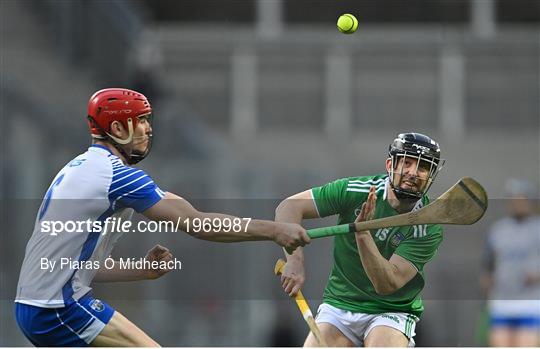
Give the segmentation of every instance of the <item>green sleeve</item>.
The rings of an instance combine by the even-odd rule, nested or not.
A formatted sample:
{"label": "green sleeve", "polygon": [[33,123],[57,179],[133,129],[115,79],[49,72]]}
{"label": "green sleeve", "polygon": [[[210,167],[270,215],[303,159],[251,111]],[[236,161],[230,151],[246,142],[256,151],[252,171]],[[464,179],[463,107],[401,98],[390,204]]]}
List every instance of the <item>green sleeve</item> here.
{"label": "green sleeve", "polygon": [[346,192],[348,183],[348,178],[342,178],[326,184],[320,187],[316,187],[312,189],[312,195],[320,217],[325,217],[344,212],[350,207],[349,199],[350,199]]}
{"label": "green sleeve", "polygon": [[416,226],[416,232],[400,243],[394,252],[396,254],[412,262],[419,271],[423,270],[424,265],[432,259],[436,253],[443,239],[442,226],[438,225],[429,225],[425,226]]}

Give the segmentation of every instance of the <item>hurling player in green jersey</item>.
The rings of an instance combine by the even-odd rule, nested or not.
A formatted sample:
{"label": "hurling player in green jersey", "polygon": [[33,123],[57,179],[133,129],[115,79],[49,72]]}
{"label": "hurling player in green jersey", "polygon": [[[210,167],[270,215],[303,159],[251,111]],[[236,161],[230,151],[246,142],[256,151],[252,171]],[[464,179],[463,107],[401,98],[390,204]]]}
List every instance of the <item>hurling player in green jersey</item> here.
{"label": "hurling player in green jersey", "polygon": [[[415,326],[424,309],[420,295],[425,283],[424,266],[435,254],[443,238],[441,225],[420,225],[416,226],[394,227],[334,236],[334,263],[316,319],[323,335],[330,346],[385,346],[404,347],[414,344]],[[345,178],[296,194],[284,200],[276,210],[276,221],[283,222],[299,223],[304,219],[338,215],[338,224],[343,224],[391,216],[421,208],[429,202],[426,193],[443,165],[438,144],[430,137],[417,133],[405,133],[398,135],[389,148],[389,156],[386,161],[386,173],[377,175]],[[303,252],[299,247],[292,255],[287,255],[287,263],[281,279],[285,292],[294,297],[306,279]],[[304,346],[317,346],[317,341],[310,332]]]}

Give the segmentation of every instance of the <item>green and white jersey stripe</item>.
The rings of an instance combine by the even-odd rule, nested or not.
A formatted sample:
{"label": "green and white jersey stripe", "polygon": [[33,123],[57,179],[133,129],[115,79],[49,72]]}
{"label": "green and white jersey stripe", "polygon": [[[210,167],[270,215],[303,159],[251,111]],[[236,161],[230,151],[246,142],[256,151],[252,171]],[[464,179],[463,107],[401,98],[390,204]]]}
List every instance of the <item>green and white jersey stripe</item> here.
{"label": "green and white jersey stripe", "polygon": [[351,180],[348,182],[346,191],[351,192],[369,193],[370,188],[375,185],[377,194],[378,194],[385,189],[387,180],[386,178],[382,178],[377,180]]}

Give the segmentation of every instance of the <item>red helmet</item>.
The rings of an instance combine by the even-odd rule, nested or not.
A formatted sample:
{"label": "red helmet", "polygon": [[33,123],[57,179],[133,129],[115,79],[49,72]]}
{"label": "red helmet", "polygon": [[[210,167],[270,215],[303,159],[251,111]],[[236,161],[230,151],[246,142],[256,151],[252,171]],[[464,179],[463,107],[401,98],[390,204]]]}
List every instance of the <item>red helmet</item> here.
{"label": "red helmet", "polygon": [[[126,144],[131,142],[133,138],[133,131],[137,126],[139,116],[152,113],[152,108],[147,98],[142,94],[132,90],[121,88],[110,88],[100,90],[93,94],[88,103],[88,124],[93,138],[102,139],[110,138],[120,144]],[[114,136],[110,132],[110,126],[113,121],[119,121],[129,132],[129,136],[125,141]]]}

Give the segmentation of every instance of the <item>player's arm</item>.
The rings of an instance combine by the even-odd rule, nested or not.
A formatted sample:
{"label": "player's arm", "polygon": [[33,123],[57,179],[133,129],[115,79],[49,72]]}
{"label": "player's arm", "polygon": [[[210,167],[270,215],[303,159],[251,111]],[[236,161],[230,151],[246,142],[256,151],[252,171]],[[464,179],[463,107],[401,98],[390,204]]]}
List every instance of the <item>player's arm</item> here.
{"label": "player's arm", "polygon": [[[312,197],[311,190],[307,190],[296,194],[287,198],[280,203],[276,209],[275,214],[275,221],[280,222],[295,223],[300,224],[303,219],[318,218],[319,216]],[[284,250],[287,258],[287,263],[281,277],[281,282],[285,292],[291,296],[295,296],[305,282],[304,254],[302,248],[297,248],[291,255]]]}
{"label": "player's arm", "polygon": [[[144,280],[155,279],[160,277],[172,270],[173,269],[130,269],[122,268],[119,261],[114,261],[114,265],[101,266],[93,280],[95,282],[123,282]],[[156,245],[146,253],[145,259],[150,262],[158,262],[163,265],[167,265],[173,260],[173,256],[169,249],[159,245]]]}
{"label": "player's arm", "polygon": [[[417,270],[411,262],[395,253],[388,261],[381,255],[369,231],[364,231],[355,233],[356,240],[362,265],[376,292],[381,295],[388,295],[393,293],[402,287],[412,279],[416,275]],[[372,219],[375,209],[376,194],[375,193],[375,187],[371,187],[367,200],[363,205],[357,221],[363,221]]]}
{"label": "player's arm", "polygon": [[101,266],[92,281],[101,283],[108,282],[124,282],[145,280],[149,278],[146,275],[146,271],[141,269],[122,269],[119,264],[119,261],[114,261],[114,266],[111,267],[108,263],[108,268]]}
{"label": "player's arm", "polygon": [[[197,210],[186,200],[174,194],[167,192],[163,199],[142,213],[148,218],[155,221],[164,221],[176,225],[182,230],[195,237],[200,239],[219,242],[231,242],[265,240],[272,240],[281,246],[290,249],[294,249],[299,246],[303,246],[310,241],[305,230],[298,224],[277,223],[269,221],[259,220],[241,220],[242,224],[241,229],[231,229],[231,223],[236,219],[238,222],[239,217],[223,214],[202,212]],[[199,226],[198,230],[193,223],[188,226],[188,222],[192,222],[196,220],[212,222],[210,229]],[[218,222],[219,220],[220,224],[214,224]]]}
{"label": "player's arm", "polygon": [[381,295],[388,295],[394,293],[410,281],[418,272],[411,262],[396,254],[392,255],[391,260],[386,260],[379,252],[371,235],[369,232],[356,233],[356,239],[359,251],[361,262],[368,277],[372,283],[376,292]]}

